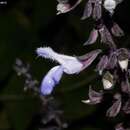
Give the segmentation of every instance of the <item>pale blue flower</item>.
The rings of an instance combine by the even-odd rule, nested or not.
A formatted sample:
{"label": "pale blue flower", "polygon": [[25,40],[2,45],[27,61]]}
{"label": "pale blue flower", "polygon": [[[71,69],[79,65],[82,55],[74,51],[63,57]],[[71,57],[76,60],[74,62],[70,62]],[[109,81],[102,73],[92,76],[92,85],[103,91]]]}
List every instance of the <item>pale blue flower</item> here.
{"label": "pale blue flower", "polygon": [[57,61],[60,65],[53,67],[47,74],[43,79],[41,85],[41,93],[44,95],[46,95],[50,94],[55,86],[56,85],[58,84],[64,72],[67,74],[76,74],[83,70],[90,65],[101,51],[100,49],[95,50],[88,53],[82,56],[69,56],[61,54],[56,53],[56,52],[49,47],[41,47],[36,50],[38,56],[42,56],[42,57],[53,60],[53,61]]}

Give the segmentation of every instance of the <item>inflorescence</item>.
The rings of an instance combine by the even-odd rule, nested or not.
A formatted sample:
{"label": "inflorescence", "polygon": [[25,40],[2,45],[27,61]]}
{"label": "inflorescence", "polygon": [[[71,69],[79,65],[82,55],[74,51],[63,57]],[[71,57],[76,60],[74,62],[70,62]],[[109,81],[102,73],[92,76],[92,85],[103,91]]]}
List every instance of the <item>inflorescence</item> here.
{"label": "inflorescence", "polygon": [[[113,88],[117,87],[117,91],[114,93],[113,98],[112,105],[107,111],[105,115],[109,117],[113,117],[117,116],[120,111],[122,111],[126,114],[130,114],[130,85],[129,80],[130,72],[128,64],[129,64],[130,55],[130,51],[126,48],[118,48],[116,44],[115,43],[114,38],[124,36],[124,32],[123,31],[117,23],[112,20],[112,17],[116,8],[120,3],[121,5],[122,0],[88,0],[85,6],[85,7],[82,18],[80,19],[84,20],[90,17],[95,21],[94,27],[93,28],[88,39],[83,45],[85,46],[94,44],[97,40],[99,38],[101,43],[105,44],[107,47],[107,53],[104,52],[102,56],[100,58],[99,62],[96,67],[96,70],[102,78],[102,80],[103,90],[98,92],[97,92],[90,87],[89,88],[89,93],[88,95],[89,99],[81,101],[84,103],[89,104],[97,104],[102,102],[104,95],[104,91],[112,90]],[[41,83],[40,90],[40,94],[43,95],[47,95],[51,94],[56,85],[59,84],[60,81],[64,73],[69,74],[77,74],[84,70],[85,69],[90,66],[97,57],[97,56],[102,54],[102,49],[98,49],[91,51],[88,53],[82,56],[70,56],[62,54],[60,54],[56,52],[50,47],[41,47],[36,49],[36,51],[37,55],[42,57],[46,59],[49,59],[58,63],[58,65],[54,67],[46,74]],[[82,1],[83,0],[77,0],[74,4],[70,4],[69,0],[56,0],[58,1],[57,8],[57,15],[63,14],[68,12],[76,8]],[[109,27],[105,24],[104,15],[103,11],[106,11],[111,19],[111,24]],[[117,130],[125,130],[124,126],[123,128],[123,123],[119,123],[115,128]],[[125,95],[126,99],[125,100],[123,95]]]}

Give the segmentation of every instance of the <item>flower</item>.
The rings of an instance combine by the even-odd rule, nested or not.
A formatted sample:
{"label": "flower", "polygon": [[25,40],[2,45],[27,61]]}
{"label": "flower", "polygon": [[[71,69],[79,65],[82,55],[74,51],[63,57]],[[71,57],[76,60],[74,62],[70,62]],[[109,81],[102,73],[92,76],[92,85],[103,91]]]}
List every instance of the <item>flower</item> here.
{"label": "flower", "polygon": [[120,111],[122,103],[121,100],[121,95],[118,93],[114,95],[114,99],[116,100],[113,104],[107,111],[106,115],[110,117],[115,117]]}
{"label": "flower", "polygon": [[57,12],[58,10],[57,15],[58,15],[62,13],[66,13],[74,9],[82,0],[77,0],[77,1],[72,7],[67,0],[56,0],[59,2],[57,6]]}
{"label": "flower", "polygon": [[97,71],[99,71],[99,74],[102,75],[102,73],[105,69],[109,70],[107,69],[114,69],[114,68],[119,66],[120,67],[122,71],[127,71],[128,69],[128,62],[130,58],[129,53],[129,51],[125,48],[119,48],[121,49],[110,50],[109,54],[107,55],[103,55],[100,60],[96,68]]}
{"label": "flower", "polygon": [[103,71],[103,70],[107,68],[108,62],[109,60],[107,55],[103,55],[105,56],[102,56],[98,64],[97,65],[96,70],[100,71],[99,72],[99,75],[102,75]]}
{"label": "flower", "polygon": [[97,20],[101,18],[102,14],[102,0],[89,0],[86,4],[83,14],[83,15],[81,19],[83,20],[91,16],[91,14],[93,18]]}
{"label": "flower", "polygon": [[82,56],[69,56],[61,54],[56,53],[52,48],[48,47],[41,47],[37,49],[36,52],[39,55],[37,56],[42,56],[42,57],[56,61],[61,65],[59,65],[54,67],[50,70],[42,81],[41,86],[41,92],[43,95],[47,95],[51,93],[54,87],[54,86],[58,84],[63,74],[63,72],[67,74],[77,74],[81,71],[83,70],[91,64],[95,59],[101,51],[100,49],[95,50],[88,53]]}
{"label": "flower", "polygon": [[103,93],[101,92],[97,92],[93,90],[91,86],[89,88],[89,99],[85,100],[82,100],[83,103],[88,104],[97,104],[101,102],[103,97]]}
{"label": "flower", "polygon": [[90,35],[88,39],[84,44],[84,45],[88,45],[93,44],[95,43],[100,33],[101,41],[103,43],[105,43],[109,45],[111,49],[112,48],[116,48],[114,47],[116,46],[112,38],[111,34],[105,25],[101,24],[99,25],[91,31]]}
{"label": "flower", "polygon": [[127,49],[123,48],[121,49],[119,49],[117,53],[118,53],[118,61],[119,65],[122,70],[127,70],[129,57],[129,53]]}

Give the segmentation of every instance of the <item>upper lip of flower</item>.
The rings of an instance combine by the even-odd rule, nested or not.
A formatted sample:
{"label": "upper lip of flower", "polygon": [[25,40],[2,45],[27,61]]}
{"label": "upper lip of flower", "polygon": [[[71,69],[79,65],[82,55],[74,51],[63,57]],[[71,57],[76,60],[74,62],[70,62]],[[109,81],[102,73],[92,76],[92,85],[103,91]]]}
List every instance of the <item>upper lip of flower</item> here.
{"label": "upper lip of flower", "polygon": [[38,55],[43,57],[51,59],[56,61],[60,64],[61,64],[64,69],[65,72],[69,74],[72,74],[77,73],[81,71],[90,65],[101,51],[100,49],[95,50],[88,53],[82,56],[76,56],[78,57],[63,55],[64,54],[59,54],[55,52],[49,47],[41,47],[36,50],[36,51]]}

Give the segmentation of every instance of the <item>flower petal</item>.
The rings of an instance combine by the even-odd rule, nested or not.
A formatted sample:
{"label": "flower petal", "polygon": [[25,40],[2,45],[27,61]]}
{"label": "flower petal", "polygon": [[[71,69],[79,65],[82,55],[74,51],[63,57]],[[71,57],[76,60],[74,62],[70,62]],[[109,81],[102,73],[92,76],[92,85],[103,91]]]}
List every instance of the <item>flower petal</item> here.
{"label": "flower petal", "polygon": [[92,87],[89,87],[89,99],[87,100],[82,100],[83,103],[90,104],[96,104],[100,103],[103,97],[103,93],[101,92],[97,92],[92,89]]}
{"label": "flower petal", "polygon": [[106,89],[107,90],[112,88],[114,84],[113,76],[108,70],[104,75],[102,79],[104,89]]}
{"label": "flower petal", "polygon": [[91,1],[88,1],[85,6],[85,7],[82,18],[81,19],[83,20],[91,16],[92,12],[92,5]]}
{"label": "flower petal", "polygon": [[47,47],[40,47],[36,49],[36,51],[37,55],[48,59],[54,60],[55,54],[55,52],[51,49],[53,48]]}
{"label": "flower petal", "polygon": [[39,89],[41,89],[41,93],[44,95],[48,95],[51,94],[52,90],[53,92],[53,88],[56,87],[54,86],[58,84],[63,74],[63,70],[62,66],[56,66],[52,68],[46,75],[43,79],[41,84],[41,88]]}
{"label": "flower petal", "polygon": [[96,68],[97,71],[99,71],[99,74],[102,75],[103,70],[107,68],[108,62],[108,58],[105,54],[100,60]]}
{"label": "flower petal", "polygon": [[111,35],[111,34],[105,25],[104,24],[100,30],[99,28],[99,32],[101,36],[101,42],[104,43],[108,44],[111,48],[116,48],[116,46]]}
{"label": "flower petal", "polygon": [[[63,68],[63,71],[68,74],[74,74],[78,73],[90,65],[101,51],[101,49],[99,49],[92,51],[89,53],[88,53],[85,55],[79,57],[77,56],[78,57],[71,56],[60,54],[59,54],[55,52],[49,47],[41,47],[36,50],[36,51],[38,55],[43,57],[46,58],[57,61]],[[84,57],[84,59],[80,58],[83,57]]]}
{"label": "flower petal", "polygon": [[90,34],[89,39],[83,44],[85,45],[89,45],[95,43],[98,37],[98,30],[94,29],[93,29]]}
{"label": "flower petal", "polygon": [[117,37],[119,37],[124,36],[124,32],[123,31],[119,26],[118,24],[114,23],[113,24],[113,25],[111,29],[112,34]]}
{"label": "flower petal", "polygon": [[102,8],[100,3],[99,2],[95,2],[95,3],[93,11],[93,19],[96,19],[97,20],[101,18],[102,14]]}
{"label": "flower petal", "polygon": [[101,49],[97,49],[97,50],[92,51],[82,56],[78,56],[77,58],[83,65],[82,70],[83,70],[89,66],[90,64],[91,66],[91,63],[95,60],[99,53],[103,52],[102,51]]}
{"label": "flower petal", "polygon": [[107,67],[110,69],[112,69],[117,66],[117,58],[116,54],[112,54],[114,53],[110,54],[108,65]]}
{"label": "flower petal", "polygon": [[117,100],[117,101],[114,102],[112,106],[108,109],[106,115],[110,117],[115,117],[120,111],[122,103],[121,100],[121,94],[120,96]]}
{"label": "flower petal", "polygon": [[126,103],[125,103],[123,107],[123,111],[127,114],[130,114],[130,99],[128,99]]}
{"label": "flower petal", "polygon": [[126,81],[122,81],[121,84],[121,88],[122,92],[129,94],[130,94],[130,84],[128,78],[126,78]]}
{"label": "flower petal", "polygon": [[75,57],[70,56],[61,54],[59,54],[55,52],[49,47],[41,47],[39,48],[35,51],[39,54],[38,55],[43,57],[46,58],[57,61],[58,63],[62,65],[63,68],[65,73],[70,74],[72,74],[79,73],[82,69],[83,64]]}
{"label": "flower petal", "polygon": [[123,125],[124,124],[120,123],[115,126],[115,130],[126,130],[123,126]]}

